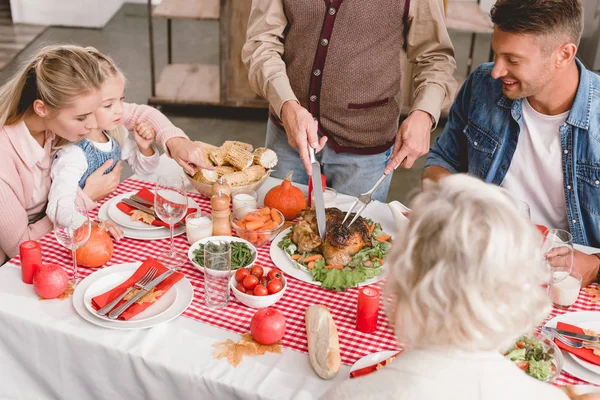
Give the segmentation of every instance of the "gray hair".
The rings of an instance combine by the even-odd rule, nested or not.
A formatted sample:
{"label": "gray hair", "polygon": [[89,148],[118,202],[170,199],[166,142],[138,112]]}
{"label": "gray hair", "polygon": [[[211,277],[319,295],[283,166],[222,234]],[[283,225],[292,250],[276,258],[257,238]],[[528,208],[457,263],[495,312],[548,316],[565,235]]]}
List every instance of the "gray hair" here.
{"label": "gray hair", "polygon": [[519,335],[529,331],[546,316],[550,308],[550,300],[542,284],[549,278],[543,263],[541,234],[530,222],[518,215],[514,203],[502,189],[466,175],[452,175],[436,183],[429,181],[424,182],[424,190],[413,200],[410,221],[405,230],[394,243],[393,248],[386,261],[388,270],[386,297],[392,299],[387,309],[399,342],[415,347],[432,346],[450,347],[468,350],[499,350]]}

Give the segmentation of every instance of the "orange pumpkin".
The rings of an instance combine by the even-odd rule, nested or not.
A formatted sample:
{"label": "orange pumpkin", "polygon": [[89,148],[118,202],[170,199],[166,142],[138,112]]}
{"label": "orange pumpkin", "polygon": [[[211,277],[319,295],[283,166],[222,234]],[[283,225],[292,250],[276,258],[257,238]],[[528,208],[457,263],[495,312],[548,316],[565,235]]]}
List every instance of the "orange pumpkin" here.
{"label": "orange pumpkin", "polygon": [[91,230],[91,235],[87,242],[82,246],[76,250],[77,261],[79,265],[94,268],[102,266],[111,259],[113,252],[113,241],[107,232],[103,229],[97,226],[93,226]]}
{"label": "orange pumpkin", "polygon": [[293,171],[290,171],[283,181],[281,185],[271,188],[264,197],[264,206],[279,210],[284,216],[286,220],[292,220],[296,218],[303,209],[307,207],[307,201],[300,189],[292,185],[292,181]]}

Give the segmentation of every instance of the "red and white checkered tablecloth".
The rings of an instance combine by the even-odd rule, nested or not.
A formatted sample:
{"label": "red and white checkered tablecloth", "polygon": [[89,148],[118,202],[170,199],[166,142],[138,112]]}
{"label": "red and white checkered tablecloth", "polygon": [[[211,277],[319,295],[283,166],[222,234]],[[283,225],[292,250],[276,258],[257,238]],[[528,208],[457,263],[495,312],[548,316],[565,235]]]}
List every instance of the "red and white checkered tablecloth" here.
{"label": "red and white checkered tablecloth", "polygon": [[[288,276],[288,287],[283,297],[274,306],[286,317],[286,332],[282,342],[282,346],[307,353],[304,313],[309,306],[315,304],[324,304],[329,308],[338,328],[342,360],[345,364],[351,364],[363,356],[378,351],[399,349],[382,309],[379,316],[378,330],[372,334],[365,334],[355,330],[355,315],[357,303],[357,290],[353,289],[342,293],[331,292]],[[251,318],[256,311],[241,304],[232,295],[230,303],[226,308],[219,310],[209,309],[204,304],[204,276],[189,262],[183,266],[183,272],[194,287],[194,299],[183,315],[211,325],[241,334],[248,332]],[[119,242],[115,242],[113,255],[106,267],[116,264],[143,261],[148,257],[154,257],[169,248],[169,239],[146,241],[125,238]],[[68,273],[72,275],[72,261],[66,250],[56,241],[53,233],[49,233],[39,240],[42,246],[44,263],[53,262],[64,266]],[[151,186],[151,184],[143,181],[128,179],[119,185],[116,191],[109,197],[103,200],[101,204],[117,195]],[[258,248],[258,262],[264,266],[275,267],[269,256],[269,245]],[[175,246],[177,250],[187,253],[189,246],[185,234],[175,238]],[[196,194],[189,194],[204,211],[210,212],[210,201]],[[79,267],[80,274],[83,278],[97,269]],[[96,217],[99,207],[89,214]],[[19,265],[18,256],[11,261]]]}
{"label": "red and white checkered tablecloth", "polygon": [[[307,353],[307,345],[304,318],[305,309],[314,304],[324,304],[329,308],[338,328],[342,360],[346,364],[352,364],[365,355],[378,351],[402,349],[394,337],[381,306],[377,331],[369,335],[355,330],[355,316],[357,301],[357,289],[350,289],[343,293],[331,292],[288,276],[288,287],[284,296],[273,306],[285,315],[287,326],[286,333],[282,341],[282,346]],[[204,305],[203,294],[203,275],[189,262],[183,266],[183,272],[193,285],[195,293],[192,303],[183,315],[190,318],[221,328],[241,334],[249,331],[250,320],[255,311],[241,304],[232,295],[230,303],[226,308],[219,310],[209,309]],[[155,256],[169,247],[169,239],[142,241],[127,238],[115,243],[113,256],[106,266],[123,263],[144,261],[147,257]],[[72,272],[72,262],[66,250],[59,244],[51,232],[41,239],[44,262],[51,262],[63,265],[70,275]],[[548,319],[567,312],[580,311],[600,311],[600,304],[591,302],[592,296],[582,291],[577,301],[568,311],[553,309]],[[103,200],[100,205],[117,195],[150,186],[150,183],[132,179],[127,179],[119,185],[113,195]],[[263,266],[275,267],[269,256],[269,245],[258,248],[258,260]],[[586,383],[563,371],[554,384],[558,385]],[[204,211],[210,212],[210,201],[196,194],[189,194]],[[179,250],[187,253],[189,245],[184,234],[175,238],[175,247]],[[83,278],[96,270],[80,267],[80,273]],[[19,257],[10,261],[19,264]],[[90,213],[95,217],[99,208]]]}

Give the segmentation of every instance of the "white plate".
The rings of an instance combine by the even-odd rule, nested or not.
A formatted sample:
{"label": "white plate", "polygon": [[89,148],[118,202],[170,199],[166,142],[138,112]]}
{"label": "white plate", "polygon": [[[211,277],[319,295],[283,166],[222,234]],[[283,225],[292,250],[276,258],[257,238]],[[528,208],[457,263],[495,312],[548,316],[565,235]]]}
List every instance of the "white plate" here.
{"label": "white plate", "polygon": [[[161,228],[150,230],[140,230],[127,228],[120,226],[126,238],[142,240],[152,240],[169,238],[170,236],[169,230]],[[98,215],[98,219],[109,220],[108,208],[119,199],[115,198],[104,203],[99,210]],[[178,236],[185,233],[185,227],[174,228],[174,236]]]}
{"label": "white plate", "polygon": [[[198,264],[194,261],[194,256],[193,252],[199,248],[201,244],[205,244],[209,241],[215,241],[240,242],[244,243],[248,246],[250,250],[254,252],[254,256],[251,261],[247,266],[252,265],[256,262],[257,256],[257,251],[255,247],[249,242],[241,238],[230,236],[213,236],[206,238],[202,239],[196,242],[191,245],[188,251],[188,257],[190,261],[200,272],[204,273],[204,268]],[[232,269],[230,275],[235,273],[236,269]]]}
{"label": "white plate", "polygon": [[108,321],[99,318],[91,314],[86,307],[84,300],[85,294],[90,286],[100,279],[116,272],[127,273],[131,274],[142,263],[138,262],[134,263],[119,264],[104,268],[93,273],[81,281],[81,282],[76,288],[72,298],[74,307],[77,313],[84,319],[93,324],[106,328],[120,330],[143,329],[149,328],[171,320],[179,316],[188,308],[192,301],[194,295],[194,291],[192,286],[188,279],[184,277],[172,287],[177,290],[177,297],[175,302],[171,308],[162,314],[153,318],[142,321]]}
{"label": "white plate", "polygon": [[[84,295],[84,303],[87,309],[90,313],[98,318],[108,321],[114,321],[106,316],[98,315],[92,305],[92,298],[108,291],[130,278],[130,277],[137,268],[133,268],[129,271],[115,271],[97,280],[89,286]],[[177,288],[173,287],[168,291],[157,301],[145,310],[127,321],[122,321],[128,323],[140,321],[145,321],[161,315],[166,312],[174,305],[177,298]]]}
{"label": "white plate", "polygon": [[[571,353],[567,354],[576,362],[583,367],[600,376],[600,366],[596,365],[584,360],[581,358]],[[600,320],[598,321],[590,321],[583,323],[578,324],[578,327],[585,329],[589,329],[596,332],[600,332]]]}
{"label": "white plate", "polygon": [[354,363],[351,368],[350,373],[355,371],[375,364],[384,361],[398,353],[401,350],[396,350],[394,351],[383,351],[370,354],[363,357]]}
{"label": "white plate", "polygon": [[[140,221],[131,220],[130,216],[118,209],[117,205],[123,198],[127,198],[138,193],[138,191],[133,191],[116,196],[109,206],[108,209],[108,214],[111,219],[122,227],[138,230],[150,230],[167,229],[167,228],[150,225]],[[192,199],[188,197],[188,208],[193,208],[200,209],[197,203]]]}
{"label": "white plate", "polygon": [[[287,228],[278,234],[271,243],[270,248],[270,256],[274,264],[286,274],[307,283],[321,286],[321,282],[313,281],[310,273],[302,269],[300,265],[291,259],[291,257],[278,247],[278,243],[288,234],[291,228]],[[359,287],[370,285],[384,279],[384,268],[381,268],[379,275],[364,282],[358,284]]]}
{"label": "white plate", "polygon": [[[552,319],[547,322],[545,326],[556,328],[557,323],[561,322],[573,325],[580,326],[587,323],[594,322],[600,322],[600,312],[594,311],[582,311],[580,312],[568,312]],[[600,376],[583,367],[576,362],[573,359],[568,352],[562,350],[564,361],[563,370],[580,379],[600,386]],[[565,356],[565,354],[569,354],[569,356]]]}

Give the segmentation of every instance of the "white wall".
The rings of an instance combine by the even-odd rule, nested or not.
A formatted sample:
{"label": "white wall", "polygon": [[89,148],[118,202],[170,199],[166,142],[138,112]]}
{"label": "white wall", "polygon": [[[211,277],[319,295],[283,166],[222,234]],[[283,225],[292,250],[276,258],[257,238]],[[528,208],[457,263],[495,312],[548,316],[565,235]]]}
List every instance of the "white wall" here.
{"label": "white wall", "polygon": [[[143,4],[147,4],[147,0],[125,0],[126,3],[132,3]],[[152,0],[152,4],[158,4],[162,1],[160,0]]]}
{"label": "white wall", "polygon": [[120,8],[123,4],[124,0],[10,0],[13,22],[30,24],[68,26],[99,28],[103,27]]}

